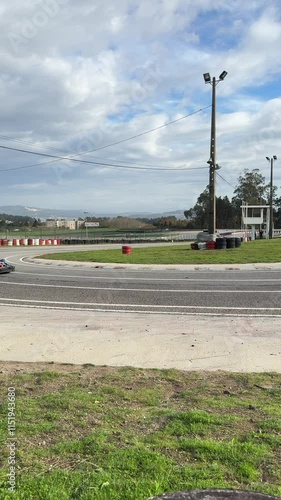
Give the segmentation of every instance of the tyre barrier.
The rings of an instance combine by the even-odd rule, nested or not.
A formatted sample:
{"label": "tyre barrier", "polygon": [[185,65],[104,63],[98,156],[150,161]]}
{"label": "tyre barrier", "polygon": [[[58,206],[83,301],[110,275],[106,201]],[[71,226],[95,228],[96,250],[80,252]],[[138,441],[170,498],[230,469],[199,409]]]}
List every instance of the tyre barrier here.
{"label": "tyre barrier", "polygon": [[216,241],[208,241],[206,246],[208,250],[212,250],[216,249]]}
{"label": "tyre barrier", "polygon": [[216,238],[216,248],[219,249],[226,249],[227,245],[226,238]]}
{"label": "tyre barrier", "polygon": [[196,243],[191,243],[191,245],[190,245],[192,250],[198,250],[198,244]]}
{"label": "tyre barrier", "polygon": [[129,246],[125,245],[127,246],[122,246],[122,254],[131,254],[132,252],[132,248],[133,247]]}
{"label": "tyre barrier", "polygon": [[10,239],[12,240],[4,239],[0,239],[0,246],[32,246],[51,245],[55,246],[57,245],[61,245],[62,241],[61,240],[53,239],[48,240],[33,238],[24,238],[20,239]]}
{"label": "tyre barrier", "polygon": [[226,248],[235,248],[235,238],[231,237],[227,238],[226,239]]}
{"label": "tyre barrier", "polygon": [[205,250],[207,249],[207,245],[206,242],[199,242],[198,245],[198,249],[201,250]]}
{"label": "tyre barrier", "polygon": [[236,248],[241,247],[242,238],[236,237],[235,238],[235,246]]}

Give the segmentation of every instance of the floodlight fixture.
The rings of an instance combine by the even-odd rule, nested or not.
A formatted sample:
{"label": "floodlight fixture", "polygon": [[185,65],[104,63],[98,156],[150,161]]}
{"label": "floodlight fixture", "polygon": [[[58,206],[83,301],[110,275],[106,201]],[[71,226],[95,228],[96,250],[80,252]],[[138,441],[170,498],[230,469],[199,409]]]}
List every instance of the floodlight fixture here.
{"label": "floodlight fixture", "polygon": [[268,157],[265,158],[269,161],[270,161],[270,158]]}
{"label": "floodlight fixture", "polygon": [[276,160],[277,160],[277,156],[275,155],[273,155],[273,159]]}
{"label": "floodlight fixture", "polygon": [[211,83],[211,77],[209,73],[204,73],[203,76],[205,83]]}
{"label": "floodlight fixture", "polygon": [[219,78],[220,80],[224,80],[228,73],[225,71],[224,71],[220,74]]}
{"label": "floodlight fixture", "polygon": [[212,105],[211,128],[210,155],[210,159],[206,162],[209,164],[209,211],[208,230],[209,234],[216,234],[216,196],[215,192],[216,188],[216,176],[215,174],[217,169],[221,168],[216,162],[216,88],[217,84],[225,78],[228,72],[224,71],[220,75],[218,79],[215,77],[211,78],[210,73],[204,73],[203,76],[206,85],[208,82],[212,87]]}

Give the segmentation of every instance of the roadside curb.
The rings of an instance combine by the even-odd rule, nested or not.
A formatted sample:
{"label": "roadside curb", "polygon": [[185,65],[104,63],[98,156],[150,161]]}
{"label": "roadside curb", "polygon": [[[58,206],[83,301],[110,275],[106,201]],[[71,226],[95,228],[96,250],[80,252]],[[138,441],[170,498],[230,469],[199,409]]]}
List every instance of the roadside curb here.
{"label": "roadside curb", "polygon": [[132,270],[141,270],[146,271],[155,270],[164,271],[162,270],[181,271],[243,271],[248,270],[255,271],[270,271],[281,270],[281,263],[267,263],[239,264],[175,264],[171,265],[167,264],[134,264],[108,263],[90,262],[70,261],[62,260],[56,261],[49,259],[44,259],[28,257],[24,257],[21,262],[27,262],[33,264],[60,267],[67,267],[99,269],[125,270],[123,269]]}

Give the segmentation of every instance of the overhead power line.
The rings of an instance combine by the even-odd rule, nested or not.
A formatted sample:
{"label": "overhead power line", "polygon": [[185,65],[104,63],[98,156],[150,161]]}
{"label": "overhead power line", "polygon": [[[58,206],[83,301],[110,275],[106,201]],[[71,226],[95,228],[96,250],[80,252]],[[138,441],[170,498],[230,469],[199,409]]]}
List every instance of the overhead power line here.
{"label": "overhead power line", "polygon": [[[195,170],[209,168],[207,167],[200,167],[178,168],[161,168],[163,167],[158,168],[144,167],[117,165],[112,163],[96,162],[88,160],[77,159],[69,157],[63,157],[52,155],[45,153],[41,153],[27,150],[23,149],[9,147],[1,145],[0,146],[1,149],[9,150],[39,156],[54,158],[60,160],[65,160],[79,163],[92,164],[90,165],[103,166],[113,168],[131,169],[138,170],[171,171],[176,171],[174,170],[180,171]],[[36,165],[31,165],[29,166],[16,167],[8,169],[0,169],[1,172],[24,169],[29,168]],[[44,165],[43,163],[38,165]]]}
{"label": "overhead power line", "polygon": [[[8,171],[17,170],[25,168],[31,168],[57,162],[57,161],[70,160],[74,161],[73,158],[111,147],[137,138],[161,129],[194,115],[211,107],[211,105],[208,105],[193,112],[154,128],[136,135],[109,144],[101,147],[86,151],[74,154],[68,157],[62,157],[51,155],[43,154],[40,156],[46,156],[56,158],[52,160],[47,162],[43,162],[39,164],[28,165],[20,167],[16,167],[11,169],[4,169],[0,171]],[[132,167],[120,166],[120,168],[134,168]],[[113,166],[117,168],[119,167],[116,165],[106,165],[111,167]],[[165,169],[161,167],[161,170],[176,170],[174,169]],[[29,152],[32,154],[37,154],[34,152]],[[96,164],[102,165],[100,162]],[[0,146],[0,147],[4,148],[4,146]],[[201,168],[206,168],[204,167],[198,167]],[[22,152],[27,152],[26,150]],[[4,136],[6,139],[8,138]]]}
{"label": "overhead power line", "polygon": [[234,186],[223,177],[217,172],[216,171],[216,175],[220,177],[223,181],[230,185],[231,187],[235,189],[235,186]]}
{"label": "overhead power line", "polygon": [[[135,161],[120,160],[113,158],[101,157],[94,155],[93,160],[99,160],[113,162],[121,163],[125,163],[131,165],[150,167],[159,168],[165,168],[159,165],[142,163],[134,162]],[[44,146],[35,142],[29,141],[25,141],[17,139],[12,138],[12,137],[0,135],[0,139],[3,138],[1,139],[7,140],[11,142],[16,142],[39,148],[48,149],[60,152],[64,150],[61,148],[57,148],[49,146]],[[36,164],[32,166],[34,166],[43,165],[55,162],[60,160],[51,160],[51,161],[43,163]],[[22,168],[29,168],[33,165],[24,167]],[[184,165],[181,166],[184,167]]]}
{"label": "overhead power line", "polygon": [[141,133],[135,135],[125,139],[103,146],[81,153],[79,154],[85,154],[101,150],[110,147],[115,146],[120,144],[140,137],[150,133],[161,129],[165,127],[173,124],[199,113],[200,112],[211,107],[211,105],[207,106],[199,109],[193,112],[183,116],[179,118],[166,123],[162,125]]}

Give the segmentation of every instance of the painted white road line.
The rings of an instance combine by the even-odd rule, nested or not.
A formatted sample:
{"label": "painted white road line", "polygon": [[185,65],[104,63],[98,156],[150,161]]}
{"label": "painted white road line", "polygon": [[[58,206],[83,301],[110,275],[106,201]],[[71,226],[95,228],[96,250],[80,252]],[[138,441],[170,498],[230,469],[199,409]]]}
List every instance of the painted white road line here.
{"label": "painted white road line", "polygon": [[210,306],[173,305],[157,304],[159,305],[151,304],[133,304],[111,303],[102,303],[74,302],[68,301],[66,302],[60,301],[29,299],[16,299],[10,298],[0,297],[0,300],[4,302],[21,302],[45,304],[70,305],[77,305],[109,307],[134,308],[161,308],[172,309],[190,309],[213,310],[242,310],[249,311],[247,310],[256,311],[281,311],[281,308],[276,308],[268,307],[264,308],[244,307]]}
{"label": "painted white road line", "polygon": [[213,293],[211,294],[221,293],[225,294],[228,293],[232,294],[243,293],[252,294],[256,293],[260,294],[261,293],[265,294],[272,293],[277,294],[281,293],[281,290],[216,290],[205,290],[183,289],[155,289],[129,288],[107,287],[96,287],[74,286],[62,285],[44,284],[28,283],[6,282],[2,282],[1,285],[30,287],[53,288],[71,289],[80,290],[102,290],[106,291],[141,292],[173,293]]}
{"label": "painted white road line", "polygon": [[98,312],[130,314],[134,313],[145,314],[150,314],[184,316],[212,316],[221,317],[254,318],[280,318],[281,315],[273,314],[245,314],[241,313],[237,314],[233,313],[228,313],[220,314],[219,312],[213,313],[209,312],[205,313],[187,312],[175,312],[171,311],[167,312],[163,311],[130,310],[120,309],[121,310],[115,309],[87,308],[71,307],[47,306],[16,304],[0,304],[0,306],[7,307],[7,306],[12,307],[19,308],[36,309],[59,310]]}
{"label": "painted white road line", "polygon": [[[73,275],[42,273],[31,273],[20,271],[16,271],[16,275],[39,276],[54,277],[58,279],[61,278],[84,279],[88,280],[93,279],[107,280],[126,281],[172,281],[197,282],[209,282],[210,279],[182,278],[162,278],[154,277],[156,278],[144,277],[137,277],[99,276],[100,275],[93,276]],[[236,282],[257,282],[255,283],[264,282],[279,282],[281,285],[281,278],[265,279],[231,279],[231,283]],[[215,282],[220,282],[225,283],[225,277],[220,279],[212,279],[212,283]],[[136,273],[137,272],[131,270],[128,272],[132,272]],[[86,270],[90,268],[85,268]]]}

